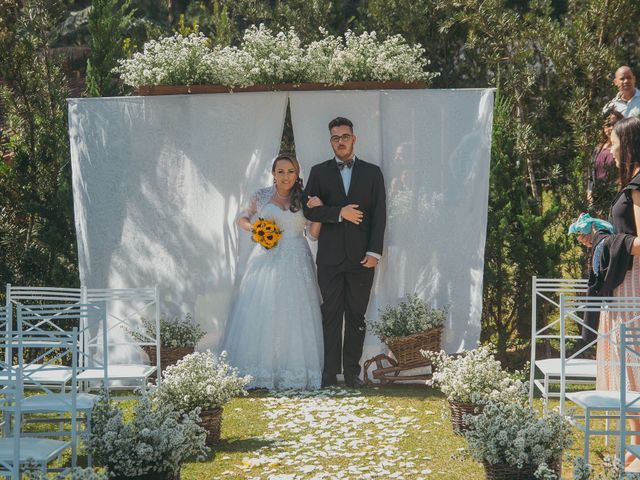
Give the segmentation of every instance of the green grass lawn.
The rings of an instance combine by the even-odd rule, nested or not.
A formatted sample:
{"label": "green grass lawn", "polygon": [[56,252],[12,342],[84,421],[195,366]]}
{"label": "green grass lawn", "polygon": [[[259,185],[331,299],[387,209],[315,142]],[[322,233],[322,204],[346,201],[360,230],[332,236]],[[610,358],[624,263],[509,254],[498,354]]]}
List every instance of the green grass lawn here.
{"label": "green grass lawn", "polygon": [[[235,479],[294,480],[305,479],[430,479],[479,480],[484,478],[484,469],[467,454],[465,440],[452,432],[446,399],[439,392],[421,385],[398,385],[390,387],[366,388],[360,391],[341,389],[306,395],[279,395],[262,392],[253,393],[248,397],[236,399],[225,407],[221,442],[214,450],[213,457],[207,461],[183,465],[182,480]],[[599,464],[603,455],[613,452],[613,441],[607,449],[601,436],[591,442],[591,462]],[[572,455],[582,455],[582,438],[577,431]],[[562,478],[571,478],[569,464],[565,462]]]}

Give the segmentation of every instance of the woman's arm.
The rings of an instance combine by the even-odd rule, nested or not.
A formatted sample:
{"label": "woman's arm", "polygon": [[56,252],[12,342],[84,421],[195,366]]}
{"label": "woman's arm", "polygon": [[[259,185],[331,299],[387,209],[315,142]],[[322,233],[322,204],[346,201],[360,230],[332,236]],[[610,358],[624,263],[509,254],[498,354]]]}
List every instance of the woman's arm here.
{"label": "woman's arm", "polygon": [[[319,235],[322,225],[320,222],[309,222],[307,229],[307,234],[315,240],[319,239]],[[320,198],[316,196],[311,196],[313,197],[309,197],[307,204],[308,207],[312,208],[324,205]]]}
{"label": "woman's arm", "polygon": [[321,223],[317,222],[311,222],[308,227],[307,231],[310,236],[315,239],[318,239],[322,225]]}
{"label": "woman's arm", "polygon": [[245,216],[242,216],[237,219],[237,223],[240,228],[246,231],[251,231],[252,225],[252,224],[249,218]]}
{"label": "woman's arm", "polygon": [[257,213],[258,203],[258,192],[256,192],[251,198],[247,206],[242,210],[238,213],[236,221],[237,225],[242,229],[250,232],[252,227],[251,218]]}

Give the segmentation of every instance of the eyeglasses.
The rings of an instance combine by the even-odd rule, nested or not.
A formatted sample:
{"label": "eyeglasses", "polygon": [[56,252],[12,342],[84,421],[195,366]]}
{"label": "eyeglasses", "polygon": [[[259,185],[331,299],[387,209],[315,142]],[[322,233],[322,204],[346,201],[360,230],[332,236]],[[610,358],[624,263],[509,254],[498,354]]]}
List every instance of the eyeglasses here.
{"label": "eyeglasses", "polygon": [[345,142],[349,142],[353,137],[353,135],[349,134],[344,134],[340,136],[334,135],[330,137],[330,141],[333,143],[337,143],[341,141]]}

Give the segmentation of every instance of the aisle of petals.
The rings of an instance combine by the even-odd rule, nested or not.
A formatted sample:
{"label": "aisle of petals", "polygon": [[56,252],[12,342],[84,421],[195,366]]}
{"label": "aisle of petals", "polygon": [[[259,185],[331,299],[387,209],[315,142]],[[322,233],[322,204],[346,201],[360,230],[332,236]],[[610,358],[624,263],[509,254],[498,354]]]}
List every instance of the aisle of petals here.
{"label": "aisle of petals", "polygon": [[424,419],[426,414],[434,425],[440,424],[430,411],[419,412],[416,408],[389,409],[378,398],[361,396],[357,391],[336,388],[317,392],[287,392],[273,396],[250,400],[256,402],[264,402],[265,413],[269,422],[267,435],[262,438],[270,443],[245,458],[232,470],[225,471],[222,475],[235,476],[240,475],[250,480],[299,480],[366,479],[426,480],[433,472],[428,468],[431,458],[422,451],[408,451],[400,445],[408,430],[420,429],[425,433],[429,432]]}

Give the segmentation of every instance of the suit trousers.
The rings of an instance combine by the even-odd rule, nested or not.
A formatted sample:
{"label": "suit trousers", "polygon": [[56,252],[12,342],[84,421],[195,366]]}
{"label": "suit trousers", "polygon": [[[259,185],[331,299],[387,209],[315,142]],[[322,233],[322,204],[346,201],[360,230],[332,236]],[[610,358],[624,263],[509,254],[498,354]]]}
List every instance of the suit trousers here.
{"label": "suit trousers", "polygon": [[[324,346],[324,375],[334,375],[340,373],[343,365],[345,376],[359,376],[361,368],[359,362],[362,355],[366,330],[365,315],[375,274],[375,268],[366,268],[358,264],[346,260],[338,265],[318,265],[317,272],[319,285],[322,297],[322,303],[321,307],[323,322]],[[344,320],[344,344],[342,339],[343,326]]]}

